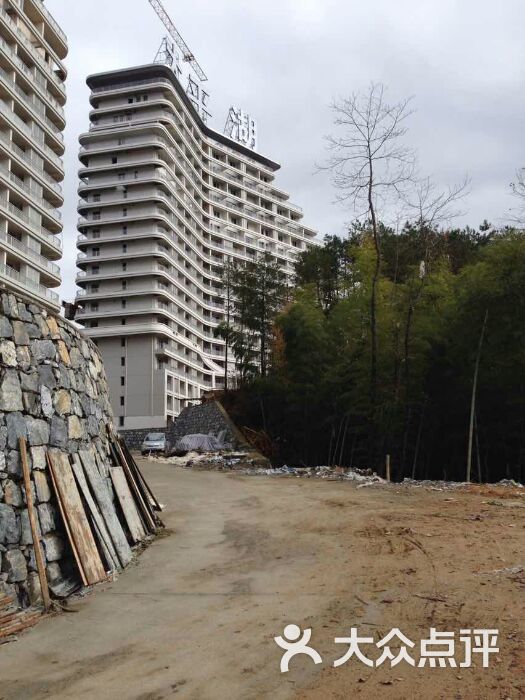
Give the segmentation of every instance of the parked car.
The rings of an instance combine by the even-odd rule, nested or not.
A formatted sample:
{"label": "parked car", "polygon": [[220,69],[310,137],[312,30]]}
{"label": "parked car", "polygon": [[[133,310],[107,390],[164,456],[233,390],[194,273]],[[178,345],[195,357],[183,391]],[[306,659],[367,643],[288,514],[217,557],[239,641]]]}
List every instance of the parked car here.
{"label": "parked car", "polygon": [[167,442],[165,434],[161,433],[156,433],[152,432],[152,433],[147,434],[141,446],[141,454],[143,455],[153,453],[160,453],[165,454],[167,450]]}

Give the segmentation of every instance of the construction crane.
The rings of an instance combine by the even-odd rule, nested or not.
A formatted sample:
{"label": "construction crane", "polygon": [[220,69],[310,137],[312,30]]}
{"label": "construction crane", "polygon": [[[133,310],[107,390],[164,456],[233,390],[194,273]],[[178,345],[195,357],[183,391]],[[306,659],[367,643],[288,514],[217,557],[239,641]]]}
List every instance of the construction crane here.
{"label": "construction crane", "polygon": [[149,0],[149,2],[168,31],[173,40],[182,53],[183,61],[189,63],[195,73],[202,82],[209,80],[193,54],[174,25],[160,0]]}

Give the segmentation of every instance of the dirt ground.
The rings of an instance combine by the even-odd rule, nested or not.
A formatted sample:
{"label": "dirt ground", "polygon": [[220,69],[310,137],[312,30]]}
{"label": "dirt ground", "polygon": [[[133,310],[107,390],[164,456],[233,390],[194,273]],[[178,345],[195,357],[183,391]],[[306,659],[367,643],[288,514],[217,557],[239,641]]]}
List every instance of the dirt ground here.
{"label": "dirt ground", "polygon": [[[77,603],[78,612],[48,618],[14,643],[0,647],[0,699],[66,698],[160,700],[174,697],[195,700],[319,700],[357,697],[378,699],[512,699],[525,697],[525,571],[518,568],[525,565],[525,498],[501,488],[480,493],[382,487],[356,488],[355,484],[310,479],[255,477],[187,470],[157,463],[144,465],[145,474],[166,508],[164,518],[172,533],[158,540],[115,583],[105,584]],[[370,668],[354,658],[335,669],[333,662],[347,650],[333,639],[348,636],[352,627],[377,641],[395,626],[416,643],[428,636],[430,627],[457,633],[463,628],[498,628],[500,652],[490,656],[490,668],[483,669],[478,654],[472,668],[413,668],[405,663]],[[324,659],[318,666],[305,655],[293,658],[289,672],[280,674],[281,651],[273,640],[290,622],[312,630],[311,644]],[[363,645],[362,650],[375,658],[379,652]]]}

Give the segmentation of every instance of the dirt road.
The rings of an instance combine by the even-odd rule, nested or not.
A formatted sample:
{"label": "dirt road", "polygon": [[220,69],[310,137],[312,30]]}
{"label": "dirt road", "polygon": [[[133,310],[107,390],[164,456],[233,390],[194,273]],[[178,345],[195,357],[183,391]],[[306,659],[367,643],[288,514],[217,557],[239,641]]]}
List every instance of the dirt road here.
{"label": "dirt road", "polygon": [[[47,619],[17,642],[0,647],[0,700],[47,698],[161,700],[174,697],[201,700],[317,699],[358,697],[379,699],[433,698],[487,700],[524,697],[525,691],[525,572],[490,572],[525,565],[525,498],[469,493],[376,487],[357,489],[353,484],[293,478],[243,477],[211,472],[195,472],[160,464],[147,464],[144,471],[167,508],[163,517],[174,533],[155,542],[117,582],[104,585],[79,603],[79,612]],[[490,668],[483,669],[478,654],[472,668],[413,668],[405,663],[371,668],[354,659],[335,669],[333,664],[347,649],[334,643],[334,637],[349,636],[351,626],[377,641],[395,626],[418,645],[432,627],[457,633],[464,628],[499,628],[499,653],[490,655]],[[279,673],[281,652],[273,640],[290,622],[313,630],[311,645],[322,655],[323,663],[316,666],[306,655],[292,659],[289,673]]]}

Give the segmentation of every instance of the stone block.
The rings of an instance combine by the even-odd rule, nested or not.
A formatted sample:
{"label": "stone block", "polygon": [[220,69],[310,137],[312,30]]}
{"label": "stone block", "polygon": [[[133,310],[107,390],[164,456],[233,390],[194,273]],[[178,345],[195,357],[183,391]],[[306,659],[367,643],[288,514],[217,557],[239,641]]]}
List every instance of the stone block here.
{"label": "stone block", "polygon": [[[33,539],[28,512],[27,509],[21,511],[20,514],[21,536],[20,543],[22,546],[33,545]],[[36,524],[38,536],[41,537],[41,531],[38,518],[36,518]]]}
{"label": "stone block", "polygon": [[19,441],[18,443],[20,437],[27,438],[27,429],[26,422],[22,413],[18,412],[7,413],[6,419],[7,435],[7,446],[11,449],[18,449]]}
{"label": "stone block", "polygon": [[46,385],[42,385],[40,391],[40,396],[41,406],[43,414],[47,417],[51,417],[54,413],[53,402],[52,398],[51,391]]}
{"label": "stone block", "polygon": [[49,443],[50,431],[48,421],[37,419],[30,417],[26,417],[27,431],[28,441],[31,446],[47,445]]}
{"label": "stone block", "polygon": [[35,372],[26,373],[22,372],[20,374],[20,382],[22,390],[25,391],[37,392],[39,388],[39,375]]}
{"label": "stone block", "polygon": [[65,420],[55,415],[51,420],[51,426],[49,442],[50,446],[65,448],[67,444],[68,436],[68,427]]}
{"label": "stone block", "polygon": [[31,352],[34,358],[37,363],[41,363],[47,360],[54,360],[56,355],[56,349],[54,343],[50,340],[33,340],[31,343]]}
{"label": "stone block", "polygon": [[31,457],[33,470],[39,470],[43,471],[47,469],[46,456],[46,446],[37,446],[35,447],[31,447]]}
{"label": "stone block", "polygon": [[59,355],[63,364],[66,365],[71,365],[71,360],[70,355],[66,345],[63,340],[57,342]]}
{"label": "stone block", "polygon": [[58,535],[54,534],[48,534],[43,537],[44,549],[45,547],[46,560],[49,562],[57,561],[61,559],[64,553],[64,542],[62,538]]}
{"label": "stone block", "polygon": [[55,393],[54,398],[54,408],[57,413],[62,416],[69,414],[71,411],[71,397],[69,391],[62,389]]}
{"label": "stone block", "polygon": [[39,386],[45,385],[50,389],[56,389],[57,382],[53,368],[49,365],[41,365],[38,369],[39,382]]}
{"label": "stone block", "polygon": [[19,411],[23,410],[23,404],[21,387],[17,372],[13,369],[7,369],[2,372],[0,383],[0,410],[8,412],[15,411]]}
{"label": "stone block", "polygon": [[22,467],[20,457],[18,450],[12,450],[8,452],[7,463],[7,469],[9,476],[14,477],[18,479],[22,479]]}
{"label": "stone block", "polygon": [[0,318],[0,338],[13,338],[13,329],[12,325],[9,320],[5,316],[1,315]]}
{"label": "stone block", "polygon": [[10,550],[4,553],[2,563],[2,571],[7,574],[7,581],[10,583],[26,581],[28,573],[26,561],[23,554],[20,550],[14,549],[16,550]]}
{"label": "stone block", "polygon": [[68,417],[68,433],[69,439],[74,440],[80,439],[84,437],[85,433],[83,428],[82,423],[76,415]]}
{"label": "stone block", "polygon": [[26,371],[30,369],[31,365],[31,357],[29,349],[27,346],[18,346],[16,349],[16,353],[17,361],[18,365],[21,370]]}
{"label": "stone block", "polygon": [[12,506],[10,506],[4,503],[0,503],[0,544],[6,545],[18,543],[20,539],[20,522],[16,515],[15,511]]}
{"label": "stone block", "polygon": [[4,365],[12,367],[17,367],[17,361],[16,345],[10,340],[2,340],[0,343],[0,353],[1,359]]}
{"label": "stone block", "polygon": [[23,503],[22,493],[20,487],[15,482],[10,479],[3,482],[4,498],[5,504],[17,507],[21,507]]}
{"label": "stone block", "polygon": [[13,321],[14,337],[15,343],[18,345],[29,345],[30,341],[29,335],[26,328],[26,324],[22,321],[16,320],[18,321]]}
{"label": "stone block", "polygon": [[59,328],[57,322],[55,318],[50,315],[47,319],[47,326],[48,326],[51,338],[56,339],[60,339],[60,333]]}
{"label": "stone block", "polygon": [[36,493],[37,501],[40,503],[47,503],[51,498],[51,491],[50,486],[47,475],[42,471],[33,471],[32,475]]}
{"label": "stone block", "polygon": [[56,530],[57,528],[57,516],[53,507],[48,503],[44,503],[37,506],[39,523],[40,523],[40,527],[43,534],[47,534]]}

